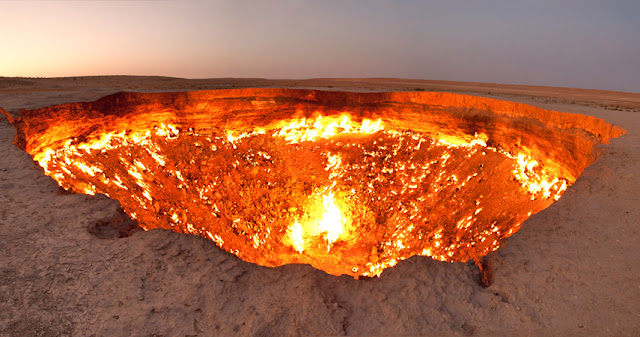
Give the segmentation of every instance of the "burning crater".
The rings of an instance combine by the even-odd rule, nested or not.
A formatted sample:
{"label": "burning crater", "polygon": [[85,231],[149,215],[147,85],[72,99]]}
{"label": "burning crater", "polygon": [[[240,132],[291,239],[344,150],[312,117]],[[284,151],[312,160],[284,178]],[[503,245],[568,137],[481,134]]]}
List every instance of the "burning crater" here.
{"label": "burning crater", "polygon": [[515,233],[529,216],[545,208],[558,199],[596,157],[596,146],[625,132],[596,118],[544,110],[527,105],[469,96],[443,93],[356,93],[279,89],[247,89],[168,93],[118,93],[90,103],[74,103],[21,112],[21,117],[11,120],[17,130],[16,144],[26,150],[61,187],[79,193],[102,193],[119,201],[126,212],[145,229],[166,228],[177,232],[201,235],[244,260],[265,266],[304,262],[333,275],[372,276],[412,255],[425,255],[441,261],[476,260],[499,247],[501,240]]}

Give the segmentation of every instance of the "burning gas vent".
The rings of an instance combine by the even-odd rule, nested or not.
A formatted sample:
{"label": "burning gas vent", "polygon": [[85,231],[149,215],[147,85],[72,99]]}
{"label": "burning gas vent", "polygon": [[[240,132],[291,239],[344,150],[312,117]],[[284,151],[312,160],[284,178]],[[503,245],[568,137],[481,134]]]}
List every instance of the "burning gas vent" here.
{"label": "burning gas vent", "polygon": [[501,240],[515,233],[529,216],[556,201],[595,157],[595,146],[624,132],[595,118],[548,111],[520,104],[467,96],[436,93],[395,93],[365,94],[276,89],[251,89],[177,93],[144,94],[122,93],[89,103],[68,104],[22,113],[24,119],[13,121],[18,130],[17,142],[63,187],[79,193],[102,193],[120,201],[125,211],[145,229],[162,228],[204,236],[244,260],[266,266],[305,262],[334,275],[373,276],[413,255],[424,255],[443,261],[464,261],[478,258],[498,248]]}

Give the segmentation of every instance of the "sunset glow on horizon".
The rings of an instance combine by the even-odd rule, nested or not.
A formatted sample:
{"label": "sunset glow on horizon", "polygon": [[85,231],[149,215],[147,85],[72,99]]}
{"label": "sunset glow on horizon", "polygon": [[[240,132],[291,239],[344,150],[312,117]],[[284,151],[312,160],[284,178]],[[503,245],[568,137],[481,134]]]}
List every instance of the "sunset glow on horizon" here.
{"label": "sunset glow on horizon", "polygon": [[153,75],[192,78],[238,77],[261,78],[384,77],[560,86],[640,92],[640,1],[559,0],[527,1],[490,1],[486,3],[451,1],[319,1],[287,0],[267,1],[219,0],[215,1],[0,1],[0,47],[0,76],[48,77],[102,75]]}

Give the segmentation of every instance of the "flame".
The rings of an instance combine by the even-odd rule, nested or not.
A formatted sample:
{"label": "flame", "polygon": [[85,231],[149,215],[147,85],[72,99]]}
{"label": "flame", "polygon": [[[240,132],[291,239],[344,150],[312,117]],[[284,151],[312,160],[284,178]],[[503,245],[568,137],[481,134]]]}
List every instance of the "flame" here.
{"label": "flame", "polygon": [[323,195],[323,206],[324,210],[322,218],[318,225],[319,232],[325,233],[325,237],[329,247],[338,239],[343,232],[343,228],[346,221],[344,217],[342,216],[339,208],[335,203],[333,191],[327,195]]}
{"label": "flame", "polygon": [[303,234],[304,236],[303,230],[301,224],[297,221],[289,228],[290,232],[290,241],[295,250],[301,253],[304,251],[304,243]]}
{"label": "flame", "polygon": [[[41,152],[33,154],[45,171],[63,186],[84,193],[106,193],[119,200],[131,216],[139,220],[146,229],[165,227],[207,237],[228,251],[242,257],[252,254],[251,262],[274,265],[267,255],[278,251],[272,246],[283,243],[297,252],[296,257],[308,264],[332,256],[328,253],[339,240],[341,251],[373,251],[362,247],[361,237],[371,237],[368,226],[388,226],[381,242],[375,244],[375,252],[360,258],[360,264],[347,268],[360,275],[373,276],[413,255],[419,254],[443,261],[459,261],[489,253],[499,247],[499,240],[512,234],[525,218],[513,219],[498,225],[484,215],[489,212],[482,195],[474,190],[474,183],[482,179],[481,157],[488,154],[511,160],[500,177],[511,182],[526,199],[537,200],[558,199],[570,183],[544,164],[530,157],[526,148],[514,154],[500,148],[488,146],[488,135],[480,134],[432,138],[416,132],[391,130],[379,119],[362,119],[358,122],[347,114],[279,121],[262,128],[248,131],[224,130],[213,136],[185,130],[168,122],[151,129],[123,131],[115,130],[94,135],[81,142],[66,141],[57,148],[44,148]],[[275,163],[283,161],[282,155],[268,147],[247,150],[247,144],[266,137],[275,137],[285,141],[285,147],[309,149],[315,155],[324,178],[306,182],[309,188],[304,194],[286,195],[288,201],[271,200],[268,207],[254,209],[254,213],[245,213],[235,197],[241,183],[223,180],[226,174],[246,172],[242,181],[260,181],[258,187],[284,194],[281,185],[273,183],[259,173],[275,171]],[[437,210],[438,202],[464,204],[466,213],[447,214],[448,228],[444,228],[428,217],[431,211]],[[170,154],[181,137],[190,141],[190,151],[201,154],[197,162],[192,159],[193,153]],[[227,171],[208,169],[206,165],[221,158]],[[455,190],[478,197],[470,200],[455,200]],[[228,228],[204,227],[220,219],[229,221]],[[383,214],[384,224],[375,223],[378,218],[367,218],[367,212]],[[477,168],[461,171],[466,160],[475,160]],[[264,199],[253,199],[252,204],[264,204]],[[111,152],[111,162],[102,161]],[[355,137],[337,137],[343,135],[359,135]],[[359,157],[348,155],[360,151]],[[531,215],[530,208],[522,213]],[[348,200],[342,195],[350,192]],[[192,212],[191,206],[201,208]],[[352,261],[358,258],[347,256]]]}
{"label": "flame", "polygon": [[530,193],[533,201],[537,195],[541,195],[545,199],[552,197],[557,201],[567,188],[567,180],[558,177],[550,176],[545,170],[540,168],[538,162],[522,152],[512,157],[516,160],[515,163],[513,173],[515,178],[521,183],[522,187]]}
{"label": "flame", "polygon": [[289,143],[297,143],[311,141],[315,141],[319,139],[327,139],[337,135],[352,134],[372,134],[385,129],[381,119],[374,121],[367,119],[363,119],[359,126],[351,120],[350,115],[342,115],[338,117],[331,116],[327,117],[318,116],[314,119],[295,119],[278,126],[279,130],[273,133],[273,136],[284,138]]}
{"label": "flame", "polygon": [[[297,252],[302,253],[305,249],[305,237],[310,240],[310,237],[323,237],[326,244],[327,251],[330,251],[332,245],[343,236],[345,226],[348,220],[342,214],[335,201],[334,192],[328,192],[322,196],[321,214],[319,219],[311,214],[308,221],[304,221],[304,227],[297,219],[289,228],[289,243]],[[316,208],[312,206],[309,208],[313,209]]]}

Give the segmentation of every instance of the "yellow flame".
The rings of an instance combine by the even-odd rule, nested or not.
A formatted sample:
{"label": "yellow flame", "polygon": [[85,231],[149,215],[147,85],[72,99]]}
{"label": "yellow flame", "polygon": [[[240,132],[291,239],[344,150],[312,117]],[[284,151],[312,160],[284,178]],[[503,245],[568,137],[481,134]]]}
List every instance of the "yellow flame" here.
{"label": "yellow flame", "polygon": [[515,167],[513,173],[516,178],[527,191],[532,194],[532,201],[536,195],[541,194],[546,199],[553,197],[557,201],[567,188],[567,180],[548,176],[544,169],[539,169],[539,163],[524,153],[520,153],[514,158],[516,161]]}
{"label": "yellow flame", "polygon": [[323,195],[323,209],[324,207],[323,217],[318,226],[319,231],[326,234],[326,239],[329,245],[333,244],[339,237],[342,234],[345,221],[338,207],[335,203],[334,196],[332,192],[327,195]]}
{"label": "yellow flame", "polygon": [[333,243],[337,241],[344,232],[344,227],[347,221],[336,204],[333,192],[329,192],[328,194],[322,195],[322,214],[320,219],[305,221],[304,226],[296,220],[289,228],[288,241],[293,248],[300,253],[304,252],[305,241],[305,237],[311,236],[316,237],[324,236],[327,246],[327,251],[329,251]]}
{"label": "yellow flame", "polygon": [[339,134],[352,134],[356,133],[365,134],[372,134],[385,129],[382,122],[379,118],[376,122],[368,119],[363,119],[360,123],[352,121],[349,115],[343,115],[338,117],[332,116],[323,117],[319,116],[315,119],[309,119],[303,118],[290,121],[285,124],[279,126],[273,136],[284,138],[288,143],[298,143],[308,141],[314,141],[318,139],[327,139]]}
{"label": "yellow flame", "polygon": [[304,248],[303,230],[301,224],[297,221],[289,228],[290,230],[290,238],[292,245],[297,252],[302,253],[304,249],[303,246]]}

